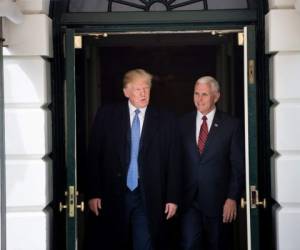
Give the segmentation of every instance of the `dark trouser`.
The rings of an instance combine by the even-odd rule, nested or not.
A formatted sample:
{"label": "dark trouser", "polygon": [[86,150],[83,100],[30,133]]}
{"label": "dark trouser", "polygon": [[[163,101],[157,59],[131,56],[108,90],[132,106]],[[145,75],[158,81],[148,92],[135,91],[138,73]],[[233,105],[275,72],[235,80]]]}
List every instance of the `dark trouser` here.
{"label": "dark trouser", "polygon": [[181,228],[181,249],[184,250],[228,250],[228,233],[226,227],[229,226],[222,222],[222,216],[210,217],[203,214],[196,206],[192,206],[182,215]]}
{"label": "dark trouser", "polygon": [[133,250],[152,250],[151,238],[150,237],[149,226],[144,205],[139,188],[137,188],[133,191],[128,190],[126,193],[126,216],[131,227],[132,231],[132,236]]}

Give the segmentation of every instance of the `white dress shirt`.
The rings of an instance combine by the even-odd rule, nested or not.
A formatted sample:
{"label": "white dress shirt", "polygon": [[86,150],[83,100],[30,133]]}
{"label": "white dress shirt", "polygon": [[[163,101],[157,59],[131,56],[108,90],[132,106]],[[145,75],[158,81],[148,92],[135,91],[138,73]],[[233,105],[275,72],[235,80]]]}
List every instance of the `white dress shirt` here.
{"label": "white dress shirt", "polygon": [[[204,116],[201,112],[197,111],[196,122],[196,142],[198,145],[198,139],[200,131],[201,126],[203,121],[202,118]],[[209,133],[214,117],[216,112],[216,108],[215,107],[212,111],[205,115],[207,118],[208,131]]]}
{"label": "white dress shirt", "polygon": [[141,134],[143,126],[145,116],[146,108],[148,107],[140,108],[136,108],[136,107],[132,105],[130,101],[128,101],[129,110],[130,118],[130,124],[132,127],[132,123],[135,115],[135,110],[138,109],[140,110],[140,112],[138,116],[139,116],[140,126],[140,134]]}

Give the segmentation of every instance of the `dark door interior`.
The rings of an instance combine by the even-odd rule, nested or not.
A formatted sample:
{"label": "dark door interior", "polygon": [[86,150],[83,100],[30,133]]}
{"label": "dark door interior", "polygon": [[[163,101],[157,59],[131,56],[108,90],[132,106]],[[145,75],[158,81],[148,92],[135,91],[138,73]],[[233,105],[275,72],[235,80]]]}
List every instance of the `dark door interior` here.
{"label": "dark door interior", "polygon": [[[244,112],[243,81],[243,47],[237,44],[237,33],[216,34],[212,33],[163,33],[159,34],[149,33],[147,34],[116,34],[105,36],[89,36],[83,37],[83,48],[76,51],[77,121],[78,179],[78,190],[84,193],[84,184],[83,179],[85,168],[85,155],[90,129],[97,107],[110,103],[124,100],[122,89],[122,78],[125,72],[134,68],[141,68],[145,69],[154,75],[153,86],[151,93],[151,103],[175,111],[179,116],[194,109],[193,100],[193,87],[196,80],[200,77],[206,75],[212,75],[218,80],[221,86],[221,97],[218,108],[234,115],[243,120]],[[241,250],[246,249],[246,217],[245,212],[241,210],[232,235],[234,244],[233,250]],[[82,216],[79,220],[79,231],[80,235],[79,248],[83,250],[84,232],[91,232],[89,229],[90,225],[87,221],[88,216]],[[175,243],[174,250],[179,248]],[[178,233],[175,228],[174,235]]]}

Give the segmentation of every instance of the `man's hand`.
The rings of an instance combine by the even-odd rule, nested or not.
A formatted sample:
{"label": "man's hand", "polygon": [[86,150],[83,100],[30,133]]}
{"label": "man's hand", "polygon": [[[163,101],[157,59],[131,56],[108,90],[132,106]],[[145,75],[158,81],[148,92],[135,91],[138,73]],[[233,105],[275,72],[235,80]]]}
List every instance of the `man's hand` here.
{"label": "man's hand", "polygon": [[94,199],[90,199],[88,202],[88,205],[91,211],[97,216],[99,215],[99,212],[102,207],[101,206],[101,199],[99,198],[92,198]]}
{"label": "man's hand", "polygon": [[225,202],[223,209],[223,223],[230,223],[236,219],[237,213],[237,208],[236,201],[228,198]]}
{"label": "man's hand", "polygon": [[173,203],[166,203],[165,210],[165,214],[167,214],[166,220],[167,218],[167,220],[173,217],[175,214],[177,210],[177,205]]}

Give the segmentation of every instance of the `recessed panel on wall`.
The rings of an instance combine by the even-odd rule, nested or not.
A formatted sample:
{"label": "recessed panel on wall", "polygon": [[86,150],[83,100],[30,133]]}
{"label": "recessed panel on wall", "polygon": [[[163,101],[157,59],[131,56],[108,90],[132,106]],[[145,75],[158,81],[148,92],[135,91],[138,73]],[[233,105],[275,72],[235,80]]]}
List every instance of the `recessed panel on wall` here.
{"label": "recessed panel on wall", "polygon": [[40,106],[50,102],[50,63],[44,59],[38,56],[32,57],[4,57],[4,84],[5,104],[32,104]]}
{"label": "recessed panel on wall", "polygon": [[49,8],[50,0],[16,0],[17,3],[23,13],[38,13],[49,14]]}
{"label": "recessed panel on wall", "polygon": [[300,187],[300,180],[299,182],[300,174],[300,157],[298,154],[294,154],[286,154],[282,156],[278,156],[273,159],[271,168],[272,176],[272,195],[273,199],[277,201],[283,207],[287,206],[294,205],[300,206],[300,197],[299,193]]}
{"label": "recessed panel on wall", "polygon": [[8,211],[13,210],[17,207],[27,207],[27,209],[34,208],[40,208],[40,210],[44,209],[52,199],[52,164],[50,160],[31,160],[22,159],[18,160],[6,160],[6,205]]}
{"label": "recessed panel on wall", "polygon": [[300,102],[292,102],[288,103],[282,103],[270,109],[270,113],[271,117],[270,121],[271,129],[271,148],[281,154],[288,151],[295,152],[300,152],[300,119]]}
{"label": "recessed panel on wall", "polygon": [[266,35],[265,33],[266,41],[266,53],[274,53],[280,51],[300,51],[300,34],[299,30],[300,24],[300,16],[299,12],[293,9],[282,9],[278,10],[274,9],[269,11],[265,18],[265,29]]}
{"label": "recessed panel on wall", "polygon": [[39,56],[52,57],[53,53],[52,28],[52,21],[47,15],[41,14],[33,14],[29,15],[24,15],[24,22],[21,24],[15,24],[5,19],[3,31],[3,36],[8,47],[3,50],[5,56]]}
{"label": "recessed panel on wall", "polygon": [[276,232],[277,250],[299,250],[300,242],[299,231],[300,233],[300,210],[296,208],[283,208],[275,211],[276,215],[275,214],[276,222]]}
{"label": "recessed panel on wall", "polygon": [[270,98],[277,102],[285,100],[289,101],[294,100],[298,100],[300,103],[300,86],[299,82],[300,76],[300,52],[280,52],[271,57],[270,64]]}
{"label": "recessed panel on wall", "polygon": [[7,239],[6,241],[8,250],[44,250],[49,249],[50,235],[50,225],[49,223],[51,215],[50,213],[42,212],[11,212],[7,214],[7,222],[6,233]]}
{"label": "recessed panel on wall", "polygon": [[27,156],[38,157],[42,157],[50,152],[51,152],[52,143],[51,128],[51,122],[50,111],[46,111],[42,109],[34,108],[10,108],[5,110],[5,126],[7,129],[5,130],[6,150],[6,155],[10,156],[19,157]]}
{"label": "recessed panel on wall", "polygon": [[269,5],[269,8],[272,9],[279,9],[294,8],[294,6],[295,0],[270,0],[268,1]]}

